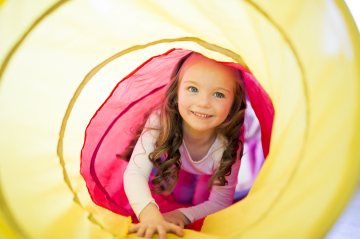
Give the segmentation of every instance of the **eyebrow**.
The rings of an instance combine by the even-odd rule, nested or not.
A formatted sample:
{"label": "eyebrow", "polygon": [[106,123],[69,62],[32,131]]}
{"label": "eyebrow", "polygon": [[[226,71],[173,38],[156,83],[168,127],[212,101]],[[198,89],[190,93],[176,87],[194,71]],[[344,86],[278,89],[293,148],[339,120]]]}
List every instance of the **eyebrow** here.
{"label": "eyebrow", "polygon": [[[226,89],[221,87],[217,87],[215,90],[221,89],[222,90],[226,91],[230,93],[230,91]],[[191,83],[195,85],[197,85],[197,82],[191,81],[184,81],[184,83]]]}

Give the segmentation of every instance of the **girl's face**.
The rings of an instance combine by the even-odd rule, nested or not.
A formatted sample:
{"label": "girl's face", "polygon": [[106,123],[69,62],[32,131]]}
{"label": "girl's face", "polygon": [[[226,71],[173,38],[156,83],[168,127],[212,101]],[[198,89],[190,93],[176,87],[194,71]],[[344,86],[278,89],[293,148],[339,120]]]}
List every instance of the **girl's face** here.
{"label": "girl's face", "polygon": [[185,64],[184,68],[181,74],[178,96],[178,106],[180,114],[183,119],[183,126],[186,130],[194,133],[201,132],[213,132],[217,126],[221,124],[227,117],[233,103],[235,84],[235,78],[233,70],[229,67],[198,54],[193,54],[188,60],[189,62]]}

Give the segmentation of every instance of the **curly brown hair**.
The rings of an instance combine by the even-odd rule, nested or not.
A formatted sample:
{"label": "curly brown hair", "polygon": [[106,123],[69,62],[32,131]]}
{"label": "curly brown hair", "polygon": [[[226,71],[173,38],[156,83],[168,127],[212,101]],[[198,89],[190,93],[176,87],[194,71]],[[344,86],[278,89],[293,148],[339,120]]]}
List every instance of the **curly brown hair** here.
{"label": "curly brown hair", "polygon": [[[176,185],[181,167],[181,155],[179,149],[183,142],[182,119],[177,106],[177,97],[182,67],[186,61],[193,53],[193,51],[180,59],[174,68],[165,95],[163,102],[158,106],[152,109],[147,112],[142,123],[136,127],[135,135],[129,146],[125,150],[119,157],[126,160],[130,159],[132,153],[136,143],[144,130],[157,130],[159,134],[155,144],[155,150],[149,154],[148,158],[157,169],[156,175],[151,182],[154,186],[153,191],[158,194],[163,193],[170,193]],[[243,154],[243,143],[240,137],[243,132],[243,127],[246,105],[246,100],[243,76],[241,70],[236,70],[235,75],[237,79],[234,94],[234,100],[227,119],[216,128],[217,133],[223,140],[225,149],[223,153],[218,171],[209,179],[209,189],[213,186],[226,186],[228,182],[225,177],[230,175],[232,165],[236,162],[238,149],[240,148],[239,161]],[[144,127],[149,117],[154,111],[159,112],[159,128],[152,128]]]}

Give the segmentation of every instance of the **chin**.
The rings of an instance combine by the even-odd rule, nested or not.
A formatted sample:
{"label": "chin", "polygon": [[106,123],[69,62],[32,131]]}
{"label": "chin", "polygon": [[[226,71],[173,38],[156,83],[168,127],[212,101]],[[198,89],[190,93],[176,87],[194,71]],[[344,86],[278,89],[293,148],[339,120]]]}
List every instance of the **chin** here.
{"label": "chin", "polygon": [[197,131],[202,132],[208,131],[215,128],[216,127],[207,126],[203,127],[205,126],[191,125],[190,125],[192,129]]}

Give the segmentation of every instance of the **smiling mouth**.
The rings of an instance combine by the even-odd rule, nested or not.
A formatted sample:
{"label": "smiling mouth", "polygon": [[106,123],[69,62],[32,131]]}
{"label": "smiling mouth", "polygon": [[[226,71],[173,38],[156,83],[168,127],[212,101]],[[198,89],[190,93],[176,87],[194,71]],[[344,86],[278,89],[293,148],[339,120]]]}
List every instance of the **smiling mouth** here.
{"label": "smiling mouth", "polygon": [[205,114],[199,113],[192,111],[191,111],[193,114],[199,117],[206,118],[212,117],[212,115]]}

